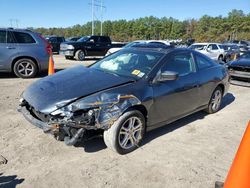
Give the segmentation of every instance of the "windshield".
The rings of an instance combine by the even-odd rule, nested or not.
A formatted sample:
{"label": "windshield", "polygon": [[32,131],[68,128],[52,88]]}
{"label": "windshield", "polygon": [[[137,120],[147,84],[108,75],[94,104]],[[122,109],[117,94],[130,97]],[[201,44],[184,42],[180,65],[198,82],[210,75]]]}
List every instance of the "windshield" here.
{"label": "windshield", "polygon": [[250,52],[246,53],[245,53],[240,56],[242,58],[250,59]]}
{"label": "windshield", "polygon": [[130,42],[132,43],[128,43],[128,44],[124,46],[124,48],[128,48],[136,44],[141,43],[142,42]]}
{"label": "windshield", "polygon": [[227,51],[231,49],[231,46],[227,45],[220,45],[221,47],[222,48]]}
{"label": "windshield", "polygon": [[88,36],[84,36],[86,37],[82,37],[76,41],[80,42],[84,42],[89,41],[87,40],[91,37]]}
{"label": "windshield", "polygon": [[93,65],[91,67],[102,71],[112,73],[121,76],[132,77],[137,79],[141,78],[149,73],[157,62],[162,58],[164,54],[157,52],[146,52],[131,50],[122,50],[105,58]]}
{"label": "windshield", "polygon": [[195,50],[203,50],[206,45],[198,44],[200,45],[196,44],[198,45],[192,45],[188,48]]}

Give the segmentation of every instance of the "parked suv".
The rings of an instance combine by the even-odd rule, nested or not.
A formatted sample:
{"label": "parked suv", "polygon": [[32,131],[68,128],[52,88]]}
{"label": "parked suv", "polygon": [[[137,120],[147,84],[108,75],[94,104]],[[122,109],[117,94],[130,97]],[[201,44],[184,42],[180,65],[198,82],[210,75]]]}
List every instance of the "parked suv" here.
{"label": "parked suv", "polygon": [[40,71],[48,69],[48,65],[49,55],[51,52],[51,45],[39,34],[28,30],[20,29],[0,29],[0,72],[14,72],[16,76],[23,78],[30,78],[35,76]]}
{"label": "parked suv", "polygon": [[66,60],[67,59],[71,59],[75,58],[77,60],[82,61],[84,60],[86,56],[104,56],[107,52],[112,46],[110,37],[106,36],[86,36],[81,38],[75,42],[74,41],[62,43],[60,47],[60,54],[65,55]]}
{"label": "parked suv", "polygon": [[196,43],[192,44],[189,48],[195,50],[196,50],[204,54],[205,55],[206,55],[212,59],[215,60],[223,61],[225,57],[225,51],[222,45],[218,43]]}
{"label": "parked suv", "polygon": [[59,53],[60,49],[60,44],[63,42],[65,42],[65,38],[64,37],[52,36],[46,36],[46,40],[48,40],[48,41],[52,46],[52,52]]}

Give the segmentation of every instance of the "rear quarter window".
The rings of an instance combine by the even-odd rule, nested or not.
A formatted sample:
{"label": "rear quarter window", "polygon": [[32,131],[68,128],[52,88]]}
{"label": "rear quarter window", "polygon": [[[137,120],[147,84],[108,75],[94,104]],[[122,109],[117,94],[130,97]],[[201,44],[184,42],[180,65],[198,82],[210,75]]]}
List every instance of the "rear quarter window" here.
{"label": "rear quarter window", "polygon": [[27,44],[36,43],[36,42],[30,34],[21,32],[13,32],[13,34],[17,42],[18,43]]}
{"label": "rear quarter window", "polygon": [[100,42],[103,43],[110,43],[111,42],[109,38],[107,37],[100,37]]}
{"label": "rear quarter window", "polygon": [[5,31],[1,31],[0,29],[0,43],[6,43],[6,42],[7,34],[6,36],[7,32]]}
{"label": "rear quarter window", "polygon": [[209,68],[213,66],[214,64],[214,62],[212,60],[201,54],[196,53],[194,54],[198,69],[201,70]]}

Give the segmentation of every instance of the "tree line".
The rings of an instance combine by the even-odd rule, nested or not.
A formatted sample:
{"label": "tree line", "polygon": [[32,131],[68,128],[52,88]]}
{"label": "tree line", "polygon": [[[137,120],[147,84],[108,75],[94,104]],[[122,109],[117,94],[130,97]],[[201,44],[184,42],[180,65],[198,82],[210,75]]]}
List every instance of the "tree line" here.
{"label": "tree line", "polygon": [[[231,39],[243,40],[250,40],[250,14],[246,14],[241,10],[233,9],[226,17],[218,16],[214,17],[206,15],[203,16],[199,19],[189,19],[181,21],[171,17],[165,17],[159,18],[152,16],[137,19],[129,20],[105,21],[103,23],[103,34],[111,37],[113,41],[125,41],[157,39],[181,39],[185,40],[191,38],[195,39],[198,42],[220,42]],[[92,22],[88,22],[83,25],[76,25],[72,27],[62,28],[28,28],[45,35],[55,35],[67,37],[91,35],[91,30]],[[95,34],[100,35],[100,21],[95,21]]]}

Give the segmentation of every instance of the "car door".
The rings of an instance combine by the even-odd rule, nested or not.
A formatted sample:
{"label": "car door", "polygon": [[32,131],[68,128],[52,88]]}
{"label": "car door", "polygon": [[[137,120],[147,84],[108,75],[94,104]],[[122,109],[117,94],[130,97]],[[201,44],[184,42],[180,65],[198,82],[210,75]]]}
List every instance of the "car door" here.
{"label": "car door", "polygon": [[111,46],[111,42],[109,38],[104,36],[100,36],[99,39],[98,44],[97,42],[97,46],[99,53],[100,56],[104,56],[110,48]]}
{"label": "car door", "polygon": [[171,71],[177,72],[180,77],[176,80],[168,81],[161,83],[157,83],[157,82],[152,85],[154,102],[151,111],[152,116],[149,118],[152,122],[157,123],[168,122],[179,118],[195,110],[199,106],[200,100],[199,101],[200,95],[198,87],[199,87],[199,76],[197,72],[195,63],[192,55],[190,51],[183,51],[179,52],[175,52],[168,55],[167,59],[162,68],[157,72]]}
{"label": "car door", "polygon": [[219,56],[220,52],[218,46],[215,44],[210,44],[207,46],[207,50],[205,54],[206,55],[212,59],[217,60]]}
{"label": "car door", "polygon": [[214,70],[214,64],[215,64],[211,59],[206,56],[203,55],[196,52],[194,52],[193,54],[196,62],[198,71],[200,76],[199,83],[200,87],[199,88],[201,97],[200,98],[200,104],[203,105],[207,105],[210,99],[212,93],[215,88],[215,81],[218,80],[218,79],[215,74],[216,70]]}
{"label": "car door", "polygon": [[18,47],[15,43],[15,41],[11,32],[9,31],[4,30],[0,30],[0,70],[11,70],[11,65],[12,61],[15,57],[18,52]]}
{"label": "car door", "polygon": [[97,36],[92,36],[87,40],[89,41],[86,41],[85,47],[87,54],[87,56],[99,56],[99,54],[98,49],[96,45],[99,39],[99,37]]}

